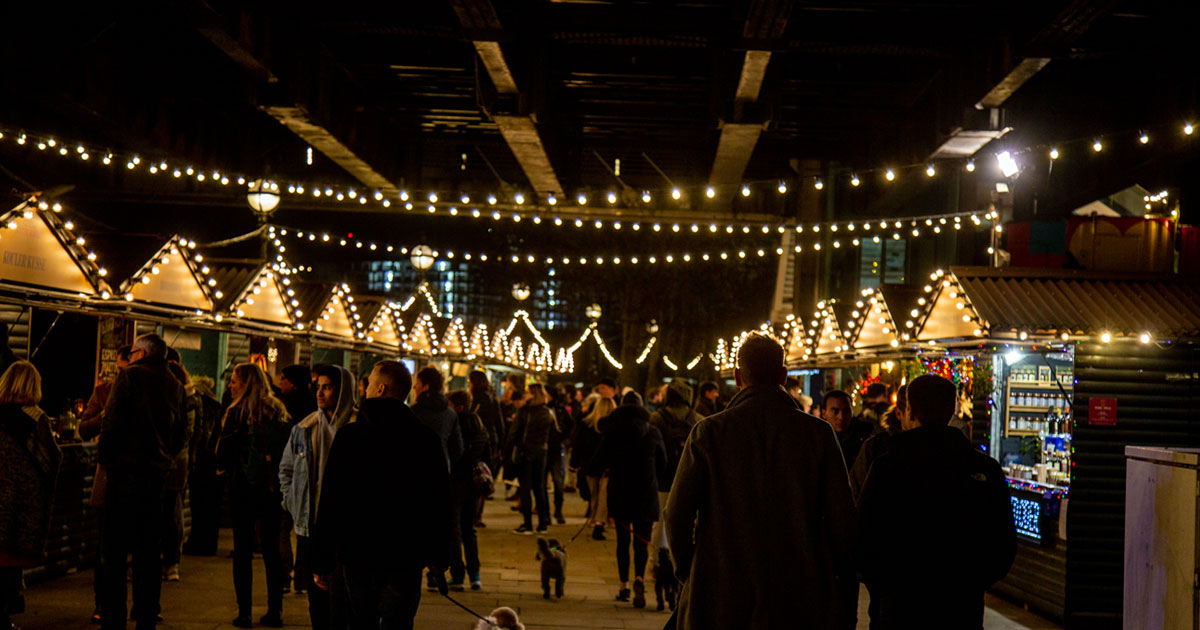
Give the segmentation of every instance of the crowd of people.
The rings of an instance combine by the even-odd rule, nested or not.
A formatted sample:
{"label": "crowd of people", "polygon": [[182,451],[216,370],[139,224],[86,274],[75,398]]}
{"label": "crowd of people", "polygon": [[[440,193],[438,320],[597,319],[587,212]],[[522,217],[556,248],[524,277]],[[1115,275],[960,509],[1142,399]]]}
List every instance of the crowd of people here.
{"label": "crowd of people", "polygon": [[[854,628],[860,580],[869,589],[871,628],[981,627],[983,590],[1005,575],[1016,551],[1005,477],[996,462],[976,450],[951,420],[957,414],[955,385],[935,375],[921,376],[894,393],[879,383],[866,389],[862,412],[854,416],[852,397],[841,391],[826,391],[817,409],[784,370],[782,348],[768,336],[752,335],[742,344],[734,374],[739,391],[724,407],[717,383],[689,384],[679,378],[641,395],[606,378],[587,390],[507,376],[497,397],[485,372],[471,372],[466,389],[447,392],[446,376],[430,365],[413,374],[399,361],[380,361],[359,378],[340,365],[288,366],[275,384],[256,363],[237,364],[230,373],[224,402],[216,400],[212,378],[191,377],[160,336],[147,333],[119,352],[116,379],[98,385],[80,421],[80,436],[97,438],[98,466],[91,500],[101,523],[93,621],[105,628],[126,627],[127,576],[131,576],[136,627],[153,628],[161,620],[160,583],[180,579],[180,555],[216,555],[222,496],[226,490],[233,529],[232,571],[237,610],[235,627],[252,627],[253,555],[260,552],[265,570],[267,611],[259,625],[281,627],[284,592],[305,593],[313,630],[411,626],[424,587],[441,592],[482,588],[477,533],[493,488],[506,488],[522,518],[516,534],[545,533],[552,523],[564,524],[564,495],[575,491],[586,504],[585,526],[597,541],[616,534],[617,600],[645,608],[647,566],[656,558],[671,560],[683,587],[672,623],[679,628],[786,627]],[[32,363],[12,360],[0,379],[0,556],[0,630],[20,610],[21,568],[40,563],[61,456],[40,403],[40,376]],[[961,554],[954,539],[961,530],[986,539],[975,555]],[[180,505],[188,491],[193,525],[185,542]]]}

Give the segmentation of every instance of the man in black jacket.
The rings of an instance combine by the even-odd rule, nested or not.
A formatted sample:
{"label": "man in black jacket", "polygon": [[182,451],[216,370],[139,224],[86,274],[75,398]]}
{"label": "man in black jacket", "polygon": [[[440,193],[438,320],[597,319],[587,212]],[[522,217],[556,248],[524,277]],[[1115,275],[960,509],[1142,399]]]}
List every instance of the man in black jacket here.
{"label": "man in black jacket", "polygon": [[[1015,556],[1016,541],[1009,493],[1002,470],[996,461],[974,449],[960,431],[947,426],[955,407],[956,388],[948,379],[926,374],[909,383],[905,431],[894,437],[889,452],[879,457],[871,468],[860,499],[860,572],[879,604],[879,619],[872,618],[871,628],[916,628],[976,630],[982,627],[984,591],[1007,574]],[[962,532],[970,533],[969,552]],[[898,527],[903,540],[895,540]]]}
{"label": "man in black jacket", "polygon": [[155,628],[160,609],[161,582],[159,518],[167,474],[175,458],[186,446],[185,392],[183,386],[167,371],[167,347],[161,336],[146,333],[135,340],[131,354],[132,363],[116,377],[104,411],[98,445],[99,462],[107,471],[106,501],[101,548],[104,572],[101,600],[104,629],[125,628],[126,578],[126,556],[133,553],[133,600],[138,630]]}
{"label": "man in black jacket", "polygon": [[439,436],[422,424],[404,402],[412,386],[412,377],[402,363],[382,360],[371,372],[367,395],[355,421],[339,430],[328,458],[314,533],[314,580],[319,588],[326,589],[336,564],[342,568],[350,601],[353,628],[378,628],[382,619],[385,628],[411,628],[420,598],[422,569],[427,566],[439,578],[438,589],[447,592],[442,572],[447,563],[452,529],[449,473]]}

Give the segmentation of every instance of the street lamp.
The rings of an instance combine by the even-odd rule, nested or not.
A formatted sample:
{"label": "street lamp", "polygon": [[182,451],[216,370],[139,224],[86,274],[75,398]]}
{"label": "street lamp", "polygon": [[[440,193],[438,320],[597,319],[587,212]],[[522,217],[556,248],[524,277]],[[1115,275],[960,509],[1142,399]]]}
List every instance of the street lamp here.
{"label": "street lamp", "polygon": [[411,253],[410,260],[413,266],[418,270],[423,272],[432,267],[435,261],[434,251],[428,245],[419,245],[414,247]]}
{"label": "street lamp", "polygon": [[653,335],[657,333],[659,329],[659,325],[658,325],[656,320],[652,319],[646,325],[646,330],[649,334]]}
{"label": "street lamp", "polygon": [[597,320],[601,317],[602,313],[601,307],[598,303],[594,303],[585,308],[585,313],[588,318],[593,320]]}
{"label": "street lamp", "polygon": [[279,204],[280,200],[279,188],[276,182],[259,179],[248,184],[247,201],[258,217],[261,222],[265,222],[267,218]]}
{"label": "street lamp", "polygon": [[523,301],[529,298],[531,293],[530,287],[525,283],[521,282],[513,285],[512,290],[512,296],[519,301]]}

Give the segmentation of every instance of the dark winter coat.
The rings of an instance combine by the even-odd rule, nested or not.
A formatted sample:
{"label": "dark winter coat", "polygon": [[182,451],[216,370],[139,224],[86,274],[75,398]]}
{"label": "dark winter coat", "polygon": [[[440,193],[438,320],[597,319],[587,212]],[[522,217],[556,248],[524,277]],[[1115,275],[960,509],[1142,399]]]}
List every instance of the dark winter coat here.
{"label": "dark winter coat", "polygon": [[167,369],[165,359],[144,358],[135,362],[117,374],[102,417],[98,449],[99,463],[104,465],[109,472],[152,473],[163,475],[172,467],[176,456],[186,447],[186,405],[184,388]]}
{"label": "dark winter coat", "polygon": [[452,462],[456,462],[463,452],[463,437],[458,422],[458,414],[450,407],[446,397],[442,392],[426,391],[418,395],[411,410],[424,425],[436,433],[442,441],[445,461],[448,472]]}
{"label": "dark winter coat", "polygon": [[490,452],[498,451],[505,442],[505,424],[499,404],[491,392],[485,389],[471,390],[472,402],[471,412],[477,415],[486,427],[490,441]]}
{"label": "dark winter coat", "polygon": [[556,405],[553,411],[556,422],[554,428],[549,435],[548,440],[548,451],[551,453],[561,453],[572,434],[574,429],[574,420],[570,411],[566,405]]}
{"label": "dark winter coat", "polygon": [[850,472],[850,481],[856,504],[859,500],[864,486],[872,465],[879,457],[890,450],[895,435],[899,433],[899,429],[885,429],[865,441],[854,460]]}
{"label": "dark winter coat", "polygon": [[517,410],[514,421],[510,427],[509,433],[504,452],[511,455],[515,451],[520,457],[531,453],[547,451],[550,434],[555,430],[556,420],[552,411],[544,404],[537,405],[527,404]]}
{"label": "dark winter coat", "polygon": [[573,445],[569,461],[569,467],[576,469],[582,469],[589,464],[601,441],[601,435],[597,429],[581,419],[576,426],[572,440]]}
{"label": "dark winter coat", "polygon": [[452,528],[450,483],[439,436],[423,424],[402,401],[390,398],[371,398],[364,401],[355,421],[339,429],[330,452],[313,534],[314,568],[319,575],[330,575],[337,560],[351,567],[387,569],[403,576],[421,566],[447,567]]}
{"label": "dark winter coat", "polygon": [[244,483],[254,488],[270,492],[279,491],[278,468],[292,428],[287,421],[282,410],[263,416],[255,424],[248,423],[244,413],[237,407],[231,407],[226,414],[217,452],[218,468],[229,473],[235,483]]}
{"label": "dark winter coat", "polygon": [[[860,572],[879,603],[881,628],[946,628],[976,630],[982,627],[984,590],[1007,575],[1017,550],[1009,491],[1000,464],[973,448],[961,432],[945,425],[913,428],[894,437],[890,451],[875,460],[860,498]],[[917,528],[898,545],[893,534],[898,523],[905,522]],[[971,540],[969,553],[964,546],[965,535]]]}
{"label": "dark winter coat", "polygon": [[487,459],[490,447],[490,437],[480,418],[475,414],[468,412],[458,413],[458,423],[461,429],[464,446],[462,454],[452,466],[451,477],[456,481],[470,481],[473,477],[473,471],[478,463]]}
{"label": "dark winter coat", "polygon": [[655,522],[659,519],[660,509],[658,498],[658,477],[663,474],[666,466],[666,454],[661,434],[650,422],[650,413],[643,407],[623,404],[610,414],[602,440],[586,471],[589,476],[601,477],[607,469],[609,473],[608,494],[608,513],[617,522]]}
{"label": "dark winter coat", "polygon": [[290,392],[278,395],[280,400],[284,405],[287,410],[289,418],[289,422],[294,425],[305,419],[312,413],[317,410],[316,398],[308,388],[302,388],[298,387]]}
{"label": "dark winter coat", "polygon": [[710,401],[707,397],[702,395],[698,396],[694,406],[695,411],[702,417],[708,417],[714,415],[720,411],[719,402]]}
{"label": "dark winter coat", "polygon": [[650,421],[653,426],[658,429],[663,439],[667,458],[665,471],[658,479],[658,487],[660,492],[669,492],[682,454],[683,446],[694,425],[701,419],[700,415],[686,405],[675,405],[661,408],[653,413]]}
{"label": "dark winter coat", "polygon": [[201,413],[197,420],[193,435],[193,441],[195,449],[191,462],[192,470],[202,474],[214,474],[216,469],[216,450],[221,428],[221,403],[214,398],[201,394]]}
{"label": "dark winter coat", "polygon": [[856,519],[846,469],[830,424],[801,412],[796,403],[781,387],[751,386],[741,389],[724,412],[697,422],[688,438],[664,513],[664,527],[679,578],[685,581],[677,609],[679,629],[776,628],[812,628],[847,630],[855,628],[859,586],[853,563]]}
{"label": "dark winter coat", "polygon": [[185,386],[185,395],[184,416],[185,428],[184,433],[186,446],[175,457],[171,468],[167,475],[165,488],[169,491],[178,492],[183,490],[186,485],[189,471],[191,458],[196,449],[195,426],[201,419],[203,412],[203,403],[200,394],[187,395]]}
{"label": "dark winter coat", "polygon": [[48,418],[37,406],[0,405],[0,513],[0,567],[28,567],[41,565],[48,531],[61,459],[61,453],[55,442]]}

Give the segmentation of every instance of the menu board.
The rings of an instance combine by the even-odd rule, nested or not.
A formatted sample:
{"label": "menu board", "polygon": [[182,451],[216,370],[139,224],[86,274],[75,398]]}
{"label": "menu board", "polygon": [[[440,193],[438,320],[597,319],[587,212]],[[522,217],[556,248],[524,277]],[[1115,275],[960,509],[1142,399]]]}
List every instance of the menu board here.
{"label": "menu board", "polygon": [[131,343],[134,335],[134,321],[125,318],[113,316],[100,316],[98,327],[98,343],[96,377],[97,382],[104,381],[111,381],[117,371],[117,355],[120,348]]}

